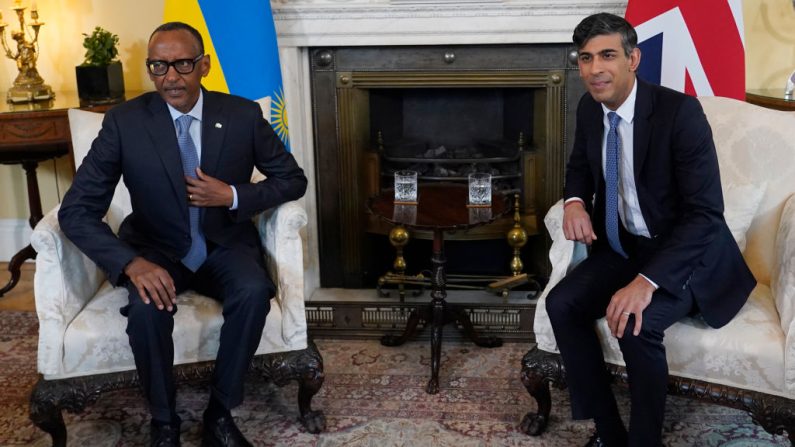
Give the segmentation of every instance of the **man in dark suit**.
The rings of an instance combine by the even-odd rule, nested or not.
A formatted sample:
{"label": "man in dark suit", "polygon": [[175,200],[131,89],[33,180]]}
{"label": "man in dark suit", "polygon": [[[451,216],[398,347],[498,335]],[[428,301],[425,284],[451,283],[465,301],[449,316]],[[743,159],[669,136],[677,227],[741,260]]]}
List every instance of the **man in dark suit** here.
{"label": "man in dark suit", "polygon": [[[566,174],[563,230],[566,238],[591,245],[589,257],[574,269],[548,294],[547,309],[566,370],[574,419],[595,419],[596,432],[587,445],[654,447],[660,445],[668,372],[663,338],[665,329],[687,315],[699,313],[707,324],[717,328],[727,323],[740,309],[756,284],[723,218],[723,202],[717,158],[709,124],[696,98],[643,82],[634,75],[641,59],[634,28],[621,17],[603,13],[585,18],[574,31],[573,40],[577,47],[580,75],[588,91],[578,104],[576,135]],[[631,398],[629,433],[619,415],[593,322],[604,316],[620,345],[627,368]]]}
{"label": "man in dark suit", "polygon": [[[208,445],[250,445],[235,425],[229,410],[242,403],[244,376],[258,346],[275,288],[264,267],[259,239],[251,219],[256,213],[303,196],[308,182],[303,172],[276,136],[256,103],[234,96],[204,90],[199,82],[210,70],[210,59],[204,52],[202,37],[193,27],[173,21],[157,28],[150,37],[146,65],[158,93],[148,93],[111,109],[104,118],[102,129],[79,169],[61,207],[58,218],[65,234],[107,274],[112,284],[129,289],[129,304],[120,310],[128,319],[127,331],[139,376],[152,413],[152,445],[179,445],[180,420],[175,409],[172,332],[178,294],[190,287],[222,302],[224,318],[208,407],[204,413],[203,442]],[[121,176],[129,191],[133,210],[121,225],[118,238],[102,220]],[[254,167],[268,177],[255,185],[249,181]]]}

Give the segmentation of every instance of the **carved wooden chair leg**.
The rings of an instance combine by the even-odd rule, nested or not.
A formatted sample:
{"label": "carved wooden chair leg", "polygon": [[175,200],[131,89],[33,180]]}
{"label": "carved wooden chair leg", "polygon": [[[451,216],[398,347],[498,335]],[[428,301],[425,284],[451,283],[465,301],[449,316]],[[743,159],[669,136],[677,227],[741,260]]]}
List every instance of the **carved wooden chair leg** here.
{"label": "carved wooden chair leg", "polygon": [[551,411],[551,397],[549,387],[550,383],[554,383],[561,388],[566,387],[559,355],[544,352],[535,347],[523,357],[521,379],[527,390],[537,403],[537,412],[528,412],[523,418],[520,424],[520,429],[528,435],[537,436],[544,432],[548,424]]}
{"label": "carved wooden chair leg", "polygon": [[750,414],[754,422],[762,427],[769,433],[776,435],[783,435],[785,431],[791,444],[795,447],[795,404],[792,400],[777,396],[773,396],[764,394],[755,394],[744,399],[745,408]]}
{"label": "carved wooden chair leg", "polygon": [[60,396],[55,396],[50,382],[40,379],[35,386],[30,398],[29,417],[33,424],[50,435],[52,439],[52,443],[53,447],[66,447],[67,433],[60,406]]}
{"label": "carved wooden chair leg", "polygon": [[311,410],[311,400],[320,389],[325,377],[323,370],[323,360],[315,344],[310,340],[306,349],[298,351],[292,351],[281,353],[266,354],[256,357],[253,362],[253,367],[267,379],[272,381],[281,387],[293,379],[299,382],[298,402],[299,410],[299,420],[309,433],[318,433],[326,429],[325,416],[321,410]]}

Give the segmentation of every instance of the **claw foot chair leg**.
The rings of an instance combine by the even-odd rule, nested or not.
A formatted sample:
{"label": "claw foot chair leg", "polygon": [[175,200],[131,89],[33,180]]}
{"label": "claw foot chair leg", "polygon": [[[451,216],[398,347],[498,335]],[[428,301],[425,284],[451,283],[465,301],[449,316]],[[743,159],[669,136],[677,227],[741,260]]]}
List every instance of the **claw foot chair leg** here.
{"label": "claw foot chair leg", "polygon": [[35,426],[49,434],[52,439],[52,447],[66,447],[67,431],[60,408],[52,401],[40,392],[42,381],[38,381],[34,391],[31,395],[29,417]]}
{"label": "claw foot chair leg", "polygon": [[324,431],[326,427],[326,421],[325,416],[321,410],[311,410],[311,400],[320,389],[324,381],[323,360],[315,344],[310,340],[306,349],[298,351],[261,355],[254,359],[254,367],[266,378],[281,386],[292,380],[298,381],[299,387],[298,399],[299,415],[299,420],[308,432],[315,434]]}
{"label": "claw foot chair leg", "polygon": [[525,433],[532,436],[541,435],[547,427],[551,410],[551,397],[549,388],[550,382],[561,388],[565,388],[564,372],[559,355],[546,352],[534,347],[523,357],[522,364],[521,380],[529,393],[537,402],[537,412],[528,412],[523,418],[520,424],[520,429]]}

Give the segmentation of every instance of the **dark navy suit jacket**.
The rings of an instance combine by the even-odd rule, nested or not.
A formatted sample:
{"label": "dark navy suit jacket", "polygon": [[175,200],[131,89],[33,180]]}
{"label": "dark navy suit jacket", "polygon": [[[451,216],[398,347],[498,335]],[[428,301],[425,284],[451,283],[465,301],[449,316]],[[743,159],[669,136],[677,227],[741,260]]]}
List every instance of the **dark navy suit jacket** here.
{"label": "dark navy suit jacket", "polygon": [[[175,128],[166,104],[157,93],[151,92],[115,107],[106,114],[99,134],[77,172],[71,187],[64,197],[59,213],[59,222],[66,236],[107,274],[112,284],[119,285],[126,278],[122,269],[142,250],[154,249],[173,260],[179,260],[186,254],[191,244],[186,189]],[[203,90],[201,168],[206,174],[236,187],[238,195],[238,207],[234,212],[225,207],[202,208],[201,223],[206,239],[217,245],[261,253],[259,238],[251,219],[257,213],[302,196],[308,183],[303,171],[275,134],[256,103],[239,97]],[[132,213],[122,222],[118,238],[103,220],[120,177],[131,194]],[[253,185],[250,178],[255,167],[268,178]]]}
{"label": "dark navy suit jacket", "polygon": [[[671,293],[678,295],[691,290],[705,321],[711,326],[719,327],[727,323],[742,307],[756,282],[744,261],[723,217],[723,201],[717,157],[710,127],[698,99],[636,79],[638,83],[633,127],[634,135],[634,175],[641,212],[651,235],[653,248],[641,270],[643,274]],[[592,249],[609,249],[604,228],[604,180],[602,172],[603,108],[587,92],[580,101],[577,112],[577,127],[574,145],[567,167],[564,194],[566,198],[579,197],[587,201],[595,196],[593,206],[588,206],[597,238]]]}

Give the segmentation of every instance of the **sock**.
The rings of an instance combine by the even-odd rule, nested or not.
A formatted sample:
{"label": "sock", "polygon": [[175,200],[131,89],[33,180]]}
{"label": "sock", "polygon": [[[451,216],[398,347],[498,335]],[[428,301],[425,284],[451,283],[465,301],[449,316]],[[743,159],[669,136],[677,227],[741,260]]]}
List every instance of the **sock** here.
{"label": "sock", "polygon": [[230,417],[231,415],[230,411],[226,408],[224,404],[217,399],[214,395],[211,395],[206,412],[207,416],[211,419],[217,419],[223,417]]}

